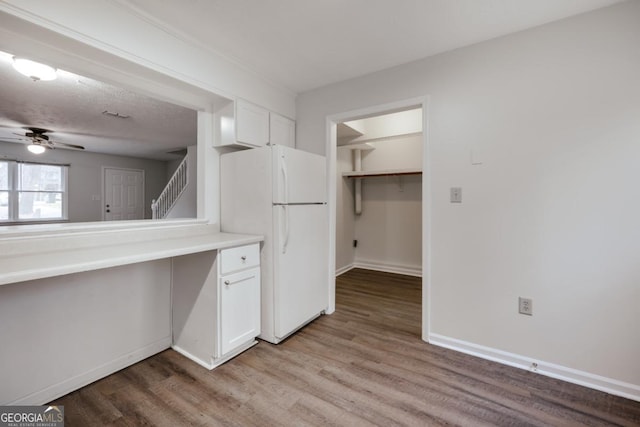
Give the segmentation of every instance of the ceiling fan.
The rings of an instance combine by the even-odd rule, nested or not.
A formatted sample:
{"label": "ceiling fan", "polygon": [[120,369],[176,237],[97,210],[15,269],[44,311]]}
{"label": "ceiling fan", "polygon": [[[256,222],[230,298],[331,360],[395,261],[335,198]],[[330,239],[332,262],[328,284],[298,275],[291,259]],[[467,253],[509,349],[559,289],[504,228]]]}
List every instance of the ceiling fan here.
{"label": "ceiling fan", "polygon": [[53,149],[58,148],[80,150],[84,150],[85,147],[78,145],[52,141],[46,133],[51,131],[42,128],[32,127],[27,127],[28,132],[23,135],[16,133],[13,134],[20,136],[20,140],[25,140],[30,143],[28,149],[35,154],[39,154],[45,151],[45,149]]}

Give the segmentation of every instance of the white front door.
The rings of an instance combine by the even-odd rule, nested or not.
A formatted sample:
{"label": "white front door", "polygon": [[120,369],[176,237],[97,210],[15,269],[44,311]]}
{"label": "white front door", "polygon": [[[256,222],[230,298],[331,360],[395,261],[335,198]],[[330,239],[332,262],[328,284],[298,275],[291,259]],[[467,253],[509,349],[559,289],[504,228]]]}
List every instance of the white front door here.
{"label": "white front door", "polygon": [[104,220],[108,221],[115,220],[129,220],[144,219],[144,171],[140,170],[123,169],[115,168],[104,168]]}

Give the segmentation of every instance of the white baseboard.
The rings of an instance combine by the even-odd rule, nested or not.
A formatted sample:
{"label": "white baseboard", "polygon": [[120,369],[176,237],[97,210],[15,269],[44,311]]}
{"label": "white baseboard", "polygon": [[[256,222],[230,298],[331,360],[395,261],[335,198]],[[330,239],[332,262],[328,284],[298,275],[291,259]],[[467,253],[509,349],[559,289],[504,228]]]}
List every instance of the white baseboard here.
{"label": "white baseboard", "polygon": [[337,269],[335,273],[336,277],[341,275],[355,268],[354,264],[351,264],[347,265]]}
{"label": "white baseboard", "polygon": [[127,367],[171,347],[171,337],[169,336],[104,364],[84,373],[80,374],[48,387],[17,399],[11,402],[3,403],[3,405],[42,405],[58,398]]}
{"label": "white baseboard", "polygon": [[352,268],[359,268],[390,273],[419,277],[422,277],[422,270],[420,266],[412,266],[396,264],[381,263],[381,262],[366,260],[356,260],[354,263]]}
{"label": "white baseboard", "polygon": [[233,358],[257,344],[258,344],[258,341],[254,339],[253,341],[250,341],[242,345],[230,353],[221,358],[217,359],[211,358],[209,362],[203,360],[195,356],[189,352],[177,346],[171,346],[171,348],[185,357],[193,361],[206,369],[211,370],[219,366]]}
{"label": "white baseboard", "polygon": [[547,362],[534,359],[520,355],[507,352],[436,334],[429,334],[428,342],[432,344],[518,368],[531,371],[543,375],[576,384],[640,402],[640,385],[632,384]]}
{"label": "white baseboard", "polygon": [[172,344],[171,348],[183,356],[189,359],[203,367],[210,370],[213,369],[214,365],[213,362],[208,362],[199,358],[192,354],[188,351],[178,346]]}

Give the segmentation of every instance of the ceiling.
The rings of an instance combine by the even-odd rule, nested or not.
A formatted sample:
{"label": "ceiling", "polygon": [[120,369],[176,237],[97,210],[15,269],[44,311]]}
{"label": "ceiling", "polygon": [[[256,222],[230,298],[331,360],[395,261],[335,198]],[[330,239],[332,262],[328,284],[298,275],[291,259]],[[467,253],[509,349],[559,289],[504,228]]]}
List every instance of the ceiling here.
{"label": "ceiling", "polygon": [[364,142],[386,139],[391,137],[421,133],[423,130],[422,124],[423,120],[422,113],[422,108],[414,108],[416,107],[393,112],[340,123],[337,126],[337,145],[359,145]]}
{"label": "ceiling", "polygon": [[[278,86],[298,93],[405,63],[616,3],[621,0],[187,0],[118,0],[119,4],[155,23],[168,31],[236,62]],[[25,133],[24,126],[51,129],[51,140],[84,146],[90,151],[167,160],[177,157],[165,153],[197,143],[197,112],[69,73],[60,72],[57,81],[36,83],[12,70],[11,56],[0,54],[0,140],[17,142],[15,133]],[[103,114],[105,110],[131,117],[123,119]]]}
{"label": "ceiling", "polygon": [[359,76],[529,28],[616,3],[621,0],[191,0],[186,2],[181,0],[118,0],[169,30],[232,59],[266,78],[273,83],[298,93],[336,82]]}
{"label": "ceiling", "polygon": [[[34,81],[13,70],[11,55],[0,51],[0,141],[27,144],[19,135],[24,135],[27,127],[36,127],[50,130],[49,137],[53,141],[84,146],[86,151],[163,160],[175,159],[181,157],[168,153],[197,143],[197,112],[88,78],[60,70],[55,81]],[[102,113],[106,111],[129,117],[122,118]]]}

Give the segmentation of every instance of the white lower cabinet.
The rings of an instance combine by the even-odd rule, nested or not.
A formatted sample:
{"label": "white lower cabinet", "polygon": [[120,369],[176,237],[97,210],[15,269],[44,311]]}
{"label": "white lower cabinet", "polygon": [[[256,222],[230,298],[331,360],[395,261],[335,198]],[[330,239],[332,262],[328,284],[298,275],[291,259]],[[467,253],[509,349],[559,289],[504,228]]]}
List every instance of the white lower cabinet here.
{"label": "white lower cabinet", "polygon": [[173,259],[172,270],[172,348],[203,366],[212,369],[257,343],[255,339],[260,333],[260,286],[259,243],[177,257]]}
{"label": "white lower cabinet", "polygon": [[260,334],[260,268],[251,269],[220,278],[221,315],[221,323],[220,346],[222,356],[250,341]]}

